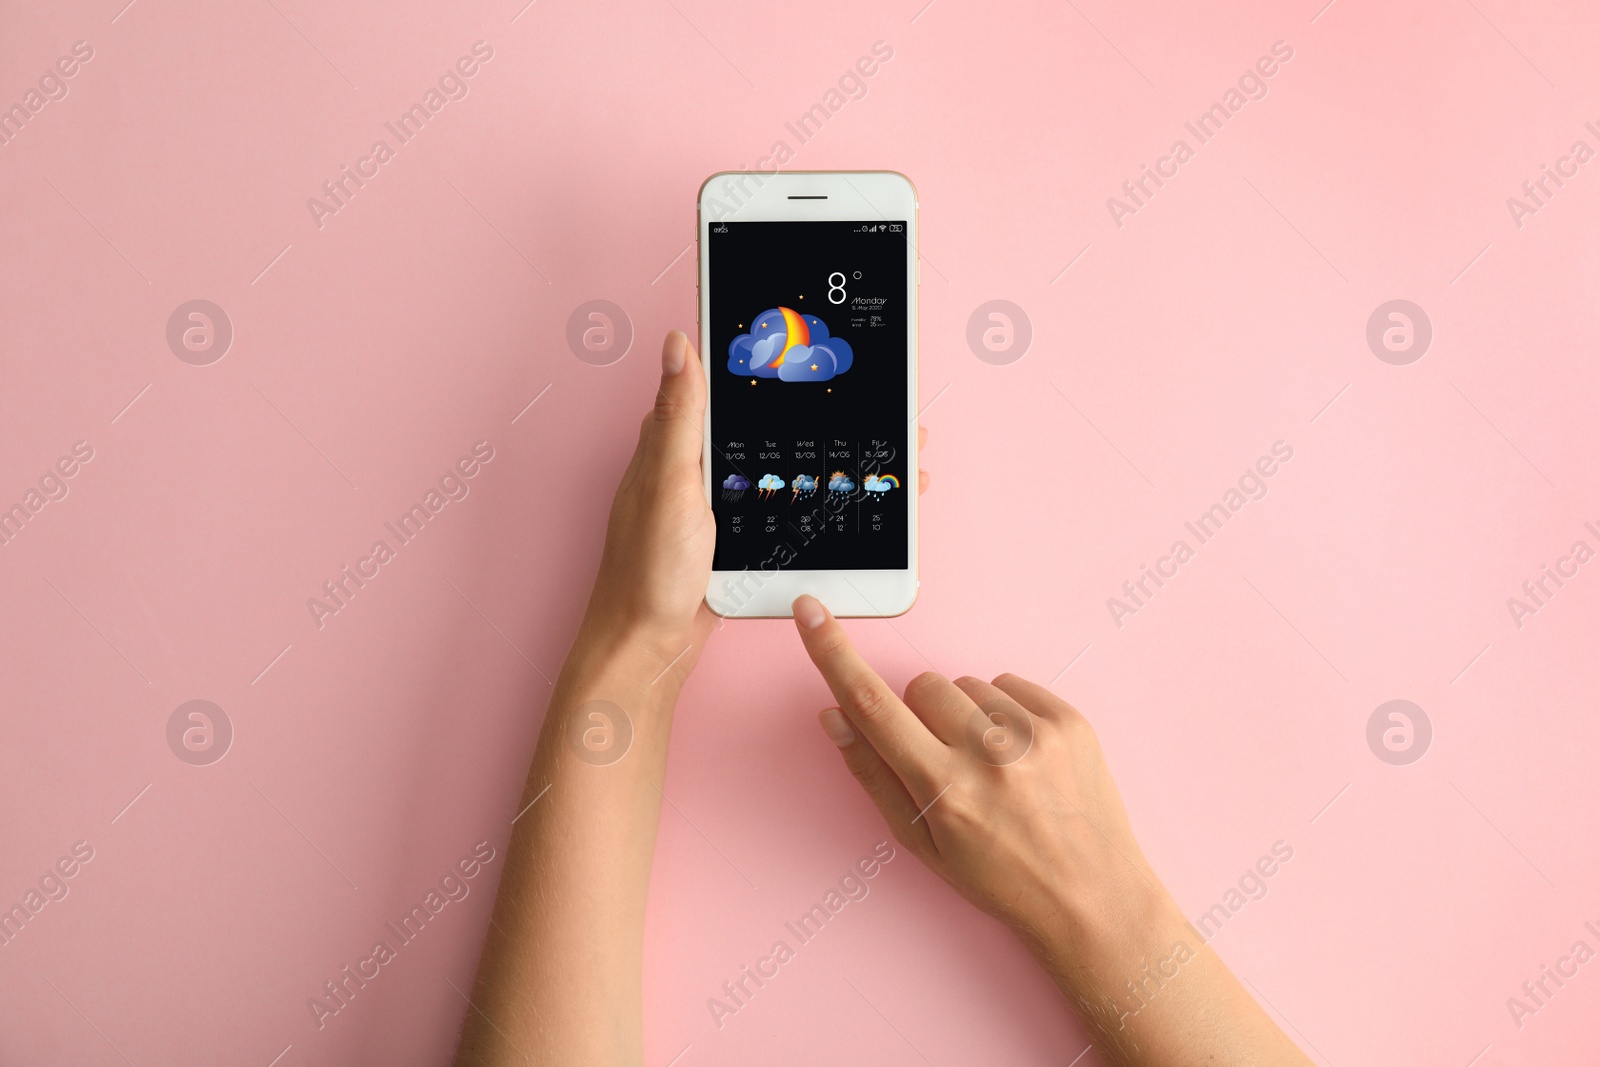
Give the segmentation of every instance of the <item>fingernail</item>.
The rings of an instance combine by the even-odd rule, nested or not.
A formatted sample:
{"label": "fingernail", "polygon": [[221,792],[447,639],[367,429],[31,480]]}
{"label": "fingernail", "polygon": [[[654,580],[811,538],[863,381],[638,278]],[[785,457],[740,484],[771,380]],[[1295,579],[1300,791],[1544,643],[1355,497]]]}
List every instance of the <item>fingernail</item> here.
{"label": "fingernail", "polygon": [[667,334],[662,351],[662,369],[663,377],[674,377],[684,369],[686,361],[686,337],[680,330],[672,330]]}
{"label": "fingernail", "polygon": [[805,629],[815,629],[821,626],[827,619],[827,612],[821,603],[815,598],[809,595],[802,595],[793,602],[792,609],[793,615],[797,623]]}
{"label": "fingernail", "polygon": [[819,721],[826,733],[836,746],[843,748],[851,744],[855,739],[855,733],[842,713],[839,708],[828,708],[819,713]]}

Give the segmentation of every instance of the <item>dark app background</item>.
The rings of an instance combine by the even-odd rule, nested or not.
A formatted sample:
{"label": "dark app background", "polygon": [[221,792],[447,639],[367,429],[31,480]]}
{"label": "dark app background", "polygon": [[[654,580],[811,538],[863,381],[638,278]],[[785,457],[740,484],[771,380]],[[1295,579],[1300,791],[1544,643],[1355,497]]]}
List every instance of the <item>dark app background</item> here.
{"label": "dark app background", "polygon": [[[714,568],[857,569],[906,569],[908,565],[908,483],[907,256],[904,222],[774,222],[712,223],[709,236],[710,329],[709,338],[712,499],[717,528]],[[729,370],[729,345],[765,311],[782,307],[822,319],[832,337],[844,338],[854,351],[851,367],[825,381],[783,381]],[[880,495],[861,489],[870,474],[895,477],[901,484]],[[736,472],[752,484],[738,500],[727,500],[722,482]],[[817,490],[797,499],[790,486],[799,473],[817,478]],[[853,493],[830,493],[826,483],[840,470],[856,485]],[[783,488],[768,494],[756,488],[767,473],[782,478]]]}

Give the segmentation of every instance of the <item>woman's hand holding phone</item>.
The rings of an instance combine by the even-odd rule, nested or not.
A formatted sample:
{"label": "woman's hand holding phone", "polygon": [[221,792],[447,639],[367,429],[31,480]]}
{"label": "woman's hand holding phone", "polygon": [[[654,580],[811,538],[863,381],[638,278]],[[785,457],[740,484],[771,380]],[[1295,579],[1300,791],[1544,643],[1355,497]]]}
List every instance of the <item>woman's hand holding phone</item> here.
{"label": "woman's hand holding phone", "polygon": [[551,695],[530,771],[516,809],[495,911],[457,1058],[459,1067],[529,1063],[623,1064],[643,1062],[640,974],[646,896],[658,826],[672,713],[682,682],[693,668],[715,619],[702,600],[710,573],[715,529],[700,473],[705,382],[698,356],[682,332],[672,331],[663,343],[657,395],[640,428],[638,444],[613,500],[600,567],[582,624]]}
{"label": "woman's hand holding phone", "polygon": [[[584,620],[583,633],[607,643],[641,644],[670,661],[690,648],[697,655],[716,619],[703,602],[715,540],[715,524],[701,480],[702,429],[707,391],[699,355],[681,330],[668,332],[662,347],[662,374],[654,405],[641,421],[638,444],[612,501],[602,560]],[[686,675],[694,657],[685,657],[682,674]]]}

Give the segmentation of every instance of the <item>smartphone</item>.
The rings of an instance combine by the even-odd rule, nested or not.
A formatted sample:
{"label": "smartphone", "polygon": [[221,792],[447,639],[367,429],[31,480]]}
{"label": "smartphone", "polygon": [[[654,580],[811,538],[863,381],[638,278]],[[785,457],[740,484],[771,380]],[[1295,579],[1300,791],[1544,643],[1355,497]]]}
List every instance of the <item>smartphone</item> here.
{"label": "smartphone", "polygon": [[704,480],[716,523],[716,545],[706,603],[721,617],[789,617],[796,596],[813,594],[837,616],[889,617],[907,612],[917,596],[917,236],[915,187],[904,175],[883,171],[714,174],[701,186],[698,205],[698,323],[709,396],[704,433]]}

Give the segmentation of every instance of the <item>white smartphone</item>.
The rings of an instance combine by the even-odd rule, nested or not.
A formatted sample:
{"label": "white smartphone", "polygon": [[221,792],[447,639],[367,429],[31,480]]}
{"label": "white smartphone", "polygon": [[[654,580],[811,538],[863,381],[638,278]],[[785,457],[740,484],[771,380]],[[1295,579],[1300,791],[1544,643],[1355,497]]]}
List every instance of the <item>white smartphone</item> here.
{"label": "white smartphone", "polygon": [[812,593],[837,616],[890,617],[909,611],[917,595],[917,236],[915,187],[904,175],[891,172],[716,173],[701,186],[698,208],[698,323],[709,390],[704,451],[705,486],[716,519],[716,548],[706,603],[723,617],[789,617],[795,596]]}

